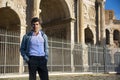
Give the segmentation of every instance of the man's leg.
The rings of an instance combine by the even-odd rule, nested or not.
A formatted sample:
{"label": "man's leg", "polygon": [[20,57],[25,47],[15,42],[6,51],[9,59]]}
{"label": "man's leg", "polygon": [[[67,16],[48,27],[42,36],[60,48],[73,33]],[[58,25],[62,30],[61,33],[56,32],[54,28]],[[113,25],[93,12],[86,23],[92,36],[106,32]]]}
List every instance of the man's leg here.
{"label": "man's leg", "polygon": [[36,80],[36,76],[37,66],[35,63],[37,62],[35,60],[31,58],[28,64],[29,74],[29,80]]}
{"label": "man's leg", "polygon": [[[47,60],[45,58],[42,60],[40,61],[43,61],[41,65],[39,65],[38,69],[38,73],[40,77],[41,80],[49,80],[48,72],[47,65]],[[44,62],[44,63],[43,64],[43,62]]]}

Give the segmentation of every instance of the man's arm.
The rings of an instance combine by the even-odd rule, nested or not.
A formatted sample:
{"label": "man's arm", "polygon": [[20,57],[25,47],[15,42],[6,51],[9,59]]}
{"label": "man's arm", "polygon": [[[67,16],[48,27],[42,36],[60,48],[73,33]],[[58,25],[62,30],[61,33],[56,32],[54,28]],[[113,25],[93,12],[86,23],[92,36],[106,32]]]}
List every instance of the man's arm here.
{"label": "man's arm", "polygon": [[28,35],[24,35],[21,43],[20,51],[23,58],[27,63],[29,60],[28,56],[26,54],[27,45],[26,36]]}

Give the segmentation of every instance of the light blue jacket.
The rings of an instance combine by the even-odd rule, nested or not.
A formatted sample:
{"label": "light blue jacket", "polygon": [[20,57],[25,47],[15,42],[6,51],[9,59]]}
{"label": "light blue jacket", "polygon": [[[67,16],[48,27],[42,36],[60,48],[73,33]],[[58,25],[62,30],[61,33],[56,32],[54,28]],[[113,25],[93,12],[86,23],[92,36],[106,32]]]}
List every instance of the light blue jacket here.
{"label": "light blue jacket", "polygon": [[[23,36],[22,43],[21,44],[20,51],[22,56],[25,61],[29,61],[29,56],[30,56],[29,52],[30,46],[30,42],[33,32],[34,31],[30,31],[30,32]],[[44,40],[44,49],[45,53],[45,57],[48,61],[48,55],[49,51],[48,48],[49,48],[48,44],[48,40],[47,36],[44,32],[40,30],[41,33]]]}

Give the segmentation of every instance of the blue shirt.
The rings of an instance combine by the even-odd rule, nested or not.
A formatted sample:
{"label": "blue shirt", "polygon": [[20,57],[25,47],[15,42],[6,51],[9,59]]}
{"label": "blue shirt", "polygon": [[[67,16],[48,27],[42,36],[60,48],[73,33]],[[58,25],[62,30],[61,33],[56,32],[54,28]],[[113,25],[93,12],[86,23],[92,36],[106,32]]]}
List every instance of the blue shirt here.
{"label": "blue shirt", "polygon": [[30,42],[30,48],[29,52],[30,56],[45,56],[44,47],[44,40],[42,36],[40,30],[38,34],[39,35],[35,35],[33,32]]}

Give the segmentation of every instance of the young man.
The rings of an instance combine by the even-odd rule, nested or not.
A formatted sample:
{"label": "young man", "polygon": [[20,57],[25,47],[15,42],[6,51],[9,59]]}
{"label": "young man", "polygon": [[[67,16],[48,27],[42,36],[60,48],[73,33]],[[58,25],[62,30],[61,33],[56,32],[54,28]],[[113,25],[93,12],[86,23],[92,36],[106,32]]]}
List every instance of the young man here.
{"label": "young man", "polygon": [[49,79],[48,76],[47,62],[48,58],[48,40],[47,36],[41,29],[41,22],[39,18],[35,17],[33,18],[32,18],[31,22],[32,30],[28,33],[24,35],[22,41],[20,49],[21,54],[24,60],[28,63],[29,75],[29,80],[36,80],[36,73],[37,71],[41,80],[47,80]]}

